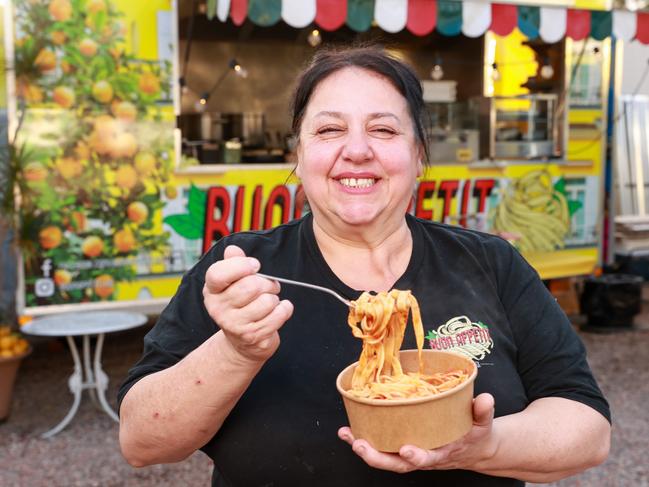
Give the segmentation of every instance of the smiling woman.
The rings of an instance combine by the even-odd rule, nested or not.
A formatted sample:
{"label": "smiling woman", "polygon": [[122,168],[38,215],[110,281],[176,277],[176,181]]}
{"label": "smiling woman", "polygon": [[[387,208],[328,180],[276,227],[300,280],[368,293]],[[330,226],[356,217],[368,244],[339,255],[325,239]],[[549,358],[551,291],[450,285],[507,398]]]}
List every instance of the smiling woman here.
{"label": "smiling woman", "polygon": [[[215,461],[213,486],[277,485],[348,486],[451,485],[476,486],[523,486],[523,481],[544,482],[571,475],[603,461],[607,454],[610,431],[608,406],[590,372],[582,345],[560,308],[533,270],[510,244],[497,237],[415,218],[406,213],[416,180],[427,160],[422,92],[414,70],[377,47],[321,51],[298,80],[292,107],[297,169],[312,212],[302,218],[269,230],[231,234],[217,242],[183,279],[180,288],[145,340],[144,353],[120,389],[120,441],[124,457],[135,466],[183,460],[199,447]],[[348,300],[355,300],[365,291],[410,290],[419,303],[428,346],[442,333],[449,349],[475,360],[481,367],[476,380],[472,428],[464,438],[432,451],[404,444],[397,453],[378,452],[365,438],[353,438],[335,383],[338,373],[359,356],[359,345],[346,328],[348,308],[326,294],[295,286],[285,286],[256,274],[259,272],[330,288]],[[449,334],[448,323],[458,316],[478,331],[470,336]],[[417,348],[417,338],[406,331],[402,349]],[[474,354],[477,340],[482,354]]]}

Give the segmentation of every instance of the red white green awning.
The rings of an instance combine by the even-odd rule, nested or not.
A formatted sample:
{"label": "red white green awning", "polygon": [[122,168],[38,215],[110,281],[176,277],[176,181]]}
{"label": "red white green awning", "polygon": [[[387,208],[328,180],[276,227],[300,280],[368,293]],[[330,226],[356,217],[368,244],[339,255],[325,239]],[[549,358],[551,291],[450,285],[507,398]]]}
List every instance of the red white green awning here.
{"label": "red white green awning", "polygon": [[235,25],[241,25],[248,17],[255,25],[270,26],[282,20],[292,27],[301,28],[313,23],[323,30],[328,31],[336,30],[344,25],[358,32],[367,31],[371,26],[373,21],[386,32],[393,33],[406,29],[415,35],[423,36],[435,31],[447,36],[463,34],[469,37],[479,37],[489,30],[501,36],[509,34],[517,26],[530,40],[539,37],[547,43],[556,42],[566,36],[578,41],[587,37],[601,40],[611,36],[624,41],[636,40],[649,45],[649,13],[620,10],[607,11],[492,3],[483,0],[249,0],[208,0],[208,17],[216,17],[223,23],[230,17]]}

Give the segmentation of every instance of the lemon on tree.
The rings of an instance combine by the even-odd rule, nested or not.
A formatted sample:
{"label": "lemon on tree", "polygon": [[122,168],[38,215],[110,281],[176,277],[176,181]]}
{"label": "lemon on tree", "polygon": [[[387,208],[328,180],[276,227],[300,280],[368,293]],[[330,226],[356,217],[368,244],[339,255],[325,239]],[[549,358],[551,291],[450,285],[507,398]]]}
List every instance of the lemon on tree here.
{"label": "lemon on tree", "polygon": [[149,213],[148,207],[144,203],[140,201],[134,201],[128,205],[127,210],[127,215],[128,219],[134,223],[139,224],[145,222],[148,217]]}
{"label": "lemon on tree", "polygon": [[109,82],[105,80],[101,80],[94,83],[92,87],[92,94],[95,100],[101,103],[109,103],[113,98],[114,93],[113,88]]}
{"label": "lemon on tree", "polygon": [[82,252],[86,257],[93,258],[97,257],[102,254],[104,245],[103,240],[97,236],[93,235],[85,238],[81,245]]}

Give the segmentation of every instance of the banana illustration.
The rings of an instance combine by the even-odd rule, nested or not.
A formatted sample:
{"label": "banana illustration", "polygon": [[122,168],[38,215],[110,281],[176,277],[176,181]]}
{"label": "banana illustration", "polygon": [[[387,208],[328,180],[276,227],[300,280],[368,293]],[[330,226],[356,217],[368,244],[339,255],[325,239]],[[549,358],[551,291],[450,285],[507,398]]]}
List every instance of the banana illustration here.
{"label": "banana illustration", "polygon": [[565,247],[565,239],[570,230],[570,217],[568,207],[568,203],[564,194],[554,189],[550,173],[546,170],[534,170],[513,181],[507,189],[500,202],[491,212],[492,230],[499,233],[517,234],[519,238],[515,243],[521,252],[543,251],[548,252]]}

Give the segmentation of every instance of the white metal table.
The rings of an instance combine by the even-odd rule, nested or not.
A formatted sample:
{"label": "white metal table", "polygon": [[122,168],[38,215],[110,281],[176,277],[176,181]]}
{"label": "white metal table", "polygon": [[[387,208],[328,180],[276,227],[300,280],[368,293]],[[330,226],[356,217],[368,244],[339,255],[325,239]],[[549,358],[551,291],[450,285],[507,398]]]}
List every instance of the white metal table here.
{"label": "white metal table", "polygon": [[[59,424],[41,435],[45,438],[52,437],[64,429],[74,417],[79,407],[83,390],[87,388],[96,404],[95,393],[101,407],[114,421],[119,421],[118,416],[108,403],[105,394],[108,384],[108,378],[101,366],[101,360],[104,337],[106,333],[128,330],[142,325],[148,321],[146,315],[140,313],[116,311],[95,311],[58,314],[36,319],[24,325],[20,330],[26,333],[39,336],[66,337],[74,363],[74,370],[68,381],[68,386],[75,399],[67,414]],[[83,365],[74,339],[75,336],[82,336]],[[92,366],[90,359],[91,353],[90,336],[97,335]]]}

